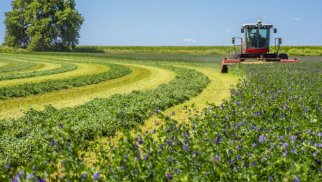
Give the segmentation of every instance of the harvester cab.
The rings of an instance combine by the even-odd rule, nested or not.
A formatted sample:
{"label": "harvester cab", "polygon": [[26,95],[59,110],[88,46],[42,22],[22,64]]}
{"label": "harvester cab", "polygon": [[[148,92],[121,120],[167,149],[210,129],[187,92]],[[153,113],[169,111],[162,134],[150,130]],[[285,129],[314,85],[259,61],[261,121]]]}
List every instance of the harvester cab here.
{"label": "harvester cab", "polygon": [[[275,47],[274,52],[270,53],[270,43],[271,31],[273,28],[273,33],[277,33],[277,29],[273,27],[273,25],[268,24],[264,24],[260,21],[257,23],[251,23],[242,25],[241,32],[245,36],[241,37],[233,37],[232,42],[235,51],[226,56],[222,61],[221,73],[228,73],[228,66],[232,64],[241,64],[264,63],[296,63],[299,61],[296,59],[288,59],[288,55],[284,53],[279,53],[280,49],[280,45],[282,44],[282,38],[275,38]],[[237,40],[239,43],[241,44],[237,44]]]}

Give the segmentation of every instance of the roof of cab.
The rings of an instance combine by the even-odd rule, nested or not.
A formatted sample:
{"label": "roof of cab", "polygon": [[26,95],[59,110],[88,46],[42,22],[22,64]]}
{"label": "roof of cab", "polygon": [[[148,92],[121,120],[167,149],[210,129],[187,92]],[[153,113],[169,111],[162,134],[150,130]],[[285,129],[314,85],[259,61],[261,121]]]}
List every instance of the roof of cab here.
{"label": "roof of cab", "polygon": [[[258,27],[258,23],[245,23],[247,24],[243,24],[242,27],[252,27],[254,28]],[[261,27],[266,28],[273,28],[273,25],[269,24],[261,24]]]}

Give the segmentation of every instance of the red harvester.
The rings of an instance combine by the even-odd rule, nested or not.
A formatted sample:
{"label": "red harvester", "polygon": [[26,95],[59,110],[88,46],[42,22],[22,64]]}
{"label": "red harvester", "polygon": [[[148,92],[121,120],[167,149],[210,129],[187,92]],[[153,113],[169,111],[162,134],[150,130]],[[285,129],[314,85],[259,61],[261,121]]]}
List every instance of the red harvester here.
{"label": "red harvester", "polygon": [[[242,25],[241,33],[244,33],[244,39],[241,37],[232,37],[232,43],[234,46],[235,52],[230,54],[222,60],[221,66],[221,73],[228,73],[228,66],[234,64],[256,64],[261,63],[259,64],[266,63],[296,63],[299,61],[296,59],[288,59],[288,55],[284,53],[279,53],[280,47],[282,43],[282,38],[275,38],[275,53],[269,53],[270,41],[270,32],[274,25],[267,24],[263,24],[259,20],[258,23],[246,24]],[[236,45],[236,41],[238,38],[240,41],[240,45]],[[272,32],[277,33],[277,29],[275,27]],[[240,50],[238,52],[236,49],[237,46],[240,46]]]}

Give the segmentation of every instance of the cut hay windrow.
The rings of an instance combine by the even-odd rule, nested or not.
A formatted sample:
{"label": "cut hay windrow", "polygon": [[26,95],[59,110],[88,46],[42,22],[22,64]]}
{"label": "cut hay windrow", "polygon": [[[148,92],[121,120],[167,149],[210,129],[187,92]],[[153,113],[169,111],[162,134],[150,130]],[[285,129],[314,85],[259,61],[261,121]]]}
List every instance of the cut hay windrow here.
{"label": "cut hay windrow", "polygon": [[41,69],[41,70],[38,69],[37,71],[21,72],[14,74],[12,74],[0,75],[0,81],[6,80],[10,80],[17,79],[34,77],[41,76],[58,74],[59,73],[63,73],[76,70],[78,67],[77,65],[73,64],[60,64],[62,65],[58,68],[52,69],[48,69],[45,65],[45,70]]}
{"label": "cut hay windrow", "polygon": [[0,74],[11,72],[17,72],[26,70],[31,69],[38,66],[38,64],[30,62],[26,62],[12,59],[6,58],[5,59],[1,59],[0,61],[5,61],[10,63],[2,67],[0,67]]}

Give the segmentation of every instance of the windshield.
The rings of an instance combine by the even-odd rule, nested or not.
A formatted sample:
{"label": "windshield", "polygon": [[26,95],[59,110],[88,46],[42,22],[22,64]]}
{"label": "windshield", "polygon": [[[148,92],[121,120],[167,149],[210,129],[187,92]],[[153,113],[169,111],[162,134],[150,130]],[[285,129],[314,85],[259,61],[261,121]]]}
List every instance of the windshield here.
{"label": "windshield", "polygon": [[268,48],[269,44],[269,29],[262,29],[264,28],[259,29],[255,28],[256,29],[247,29],[246,32],[246,44],[247,48],[261,49],[262,48]]}

